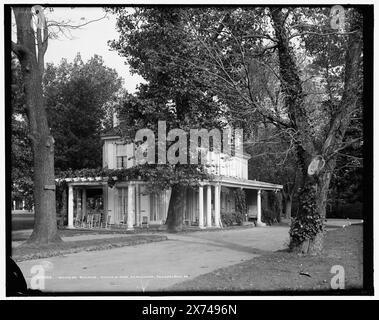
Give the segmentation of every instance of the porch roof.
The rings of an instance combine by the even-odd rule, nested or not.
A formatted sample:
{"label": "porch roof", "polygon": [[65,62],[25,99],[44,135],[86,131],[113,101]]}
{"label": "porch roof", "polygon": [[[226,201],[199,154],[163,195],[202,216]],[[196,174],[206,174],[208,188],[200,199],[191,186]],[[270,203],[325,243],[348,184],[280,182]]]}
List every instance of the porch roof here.
{"label": "porch roof", "polygon": [[95,186],[107,184],[108,180],[108,177],[75,177],[73,178],[61,178],[55,179],[56,183],[58,183],[64,181],[67,183],[71,185],[78,186]]}
{"label": "porch roof", "polygon": [[240,188],[252,189],[269,190],[279,190],[284,189],[282,185],[265,182],[254,180],[242,179],[230,177],[220,176],[222,177],[217,177],[213,180],[210,182],[217,182],[221,184],[221,186]]}
{"label": "porch roof", "polygon": [[[208,183],[211,184],[218,183],[222,186],[228,187],[241,188],[260,190],[279,190],[284,189],[282,185],[265,182],[254,180],[243,179],[223,176],[219,176],[210,181],[203,181],[204,184]],[[55,179],[57,183],[63,180],[71,185],[82,186],[100,185],[107,184],[108,180],[108,177],[77,177],[73,178]],[[127,182],[142,183],[146,183],[146,181],[136,180],[128,180]],[[118,179],[115,177],[116,181]]]}

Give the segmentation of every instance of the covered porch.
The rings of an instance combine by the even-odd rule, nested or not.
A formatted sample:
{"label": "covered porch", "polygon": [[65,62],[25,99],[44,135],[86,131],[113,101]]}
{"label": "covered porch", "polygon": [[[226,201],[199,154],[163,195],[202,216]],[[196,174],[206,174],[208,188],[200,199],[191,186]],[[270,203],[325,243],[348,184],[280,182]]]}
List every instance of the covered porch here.
{"label": "covered porch", "polygon": [[[171,197],[171,190],[165,190],[158,194],[149,193],[146,182],[141,180],[131,181],[118,181],[112,188],[108,186],[107,180],[78,178],[67,181],[68,189],[68,215],[68,228],[96,228],[121,227],[127,230],[152,225],[160,225],[165,224]],[[232,193],[233,189],[241,189],[246,191],[247,217],[255,220],[257,226],[263,226],[262,217],[262,190],[275,191],[280,190],[283,186],[252,180],[221,177],[211,181],[201,181],[198,187],[187,189],[183,198],[184,202],[180,213],[183,217],[183,223],[188,226],[195,226],[201,229],[210,228],[223,228],[221,212],[231,213],[236,211],[236,204],[235,197]]]}
{"label": "covered porch", "polygon": [[168,190],[158,194],[151,194],[147,192],[146,182],[140,180],[136,181],[129,181],[117,182],[113,187],[109,187],[107,181],[100,178],[94,181],[83,178],[67,179],[68,191],[68,215],[68,228],[107,228],[112,227],[132,230],[136,227],[141,227],[155,224],[160,225],[165,223],[170,197],[170,191]]}
{"label": "covered porch", "polygon": [[249,219],[250,218],[256,219],[257,226],[262,226],[266,225],[262,221],[262,190],[273,191],[277,191],[283,188],[281,185],[272,184],[253,180],[228,178],[224,177],[220,177],[219,179],[212,181],[202,181],[198,188],[198,203],[200,204],[198,212],[198,225],[200,229],[214,227],[218,228],[222,227],[221,214],[221,208],[227,211],[236,206],[232,199],[228,198],[227,193],[222,191],[226,189],[246,189],[246,199]]}
{"label": "covered porch", "polygon": [[108,212],[107,196],[108,186],[106,181],[102,181],[102,179],[85,179],[67,179],[68,190],[67,203],[67,224],[68,228],[87,228],[106,227],[110,224]]}

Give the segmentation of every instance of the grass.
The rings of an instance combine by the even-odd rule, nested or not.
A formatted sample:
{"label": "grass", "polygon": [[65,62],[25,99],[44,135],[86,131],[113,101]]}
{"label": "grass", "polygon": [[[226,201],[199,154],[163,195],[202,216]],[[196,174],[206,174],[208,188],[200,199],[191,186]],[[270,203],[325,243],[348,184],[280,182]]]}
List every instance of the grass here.
{"label": "grass", "polygon": [[323,254],[318,256],[308,256],[300,255],[286,251],[266,252],[257,258],[224,268],[199,276],[194,279],[179,283],[167,289],[169,291],[245,291],[251,292],[256,291],[292,291],[331,290],[331,280],[333,276],[331,269],[333,265],[343,266],[345,273],[345,289],[359,289],[363,287],[363,225],[354,225],[347,228],[341,228],[327,231]]}
{"label": "grass", "polygon": [[[62,228],[64,229],[58,229],[58,234],[62,237],[68,237],[82,235],[108,234],[123,234],[127,233],[130,234],[134,234],[134,232],[130,231],[124,231],[124,232],[116,230],[108,229],[100,229],[102,230],[96,229],[68,229]],[[12,236],[12,241],[25,241],[29,239],[30,235],[30,233],[24,232],[19,232],[17,233],[13,233]]]}
{"label": "grass", "polygon": [[128,235],[119,237],[74,241],[70,241],[45,245],[40,245],[24,244],[12,249],[12,257],[15,261],[19,261],[43,258],[80,252],[85,251],[91,251],[104,250],[127,246],[131,246],[146,243],[167,240],[167,237],[162,235]]}

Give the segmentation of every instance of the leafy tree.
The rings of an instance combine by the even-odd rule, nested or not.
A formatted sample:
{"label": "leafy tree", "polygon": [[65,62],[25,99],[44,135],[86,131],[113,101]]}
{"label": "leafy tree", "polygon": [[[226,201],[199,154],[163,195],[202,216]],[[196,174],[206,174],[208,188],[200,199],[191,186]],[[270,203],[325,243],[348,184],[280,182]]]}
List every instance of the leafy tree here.
{"label": "leafy tree", "polygon": [[252,155],[248,165],[249,171],[249,179],[263,181],[267,181],[283,185],[282,196],[278,195],[278,201],[283,202],[280,211],[284,210],[286,218],[291,218],[294,198],[297,194],[297,190],[300,185],[300,171],[297,164],[294,146],[291,142],[291,134],[287,131],[281,131],[274,127],[269,125],[254,131],[258,135],[251,138],[246,143],[246,152]]}
{"label": "leafy tree", "polygon": [[[154,88],[153,83],[171,85],[168,90],[156,85],[159,90],[151,91],[152,95],[143,97],[152,99],[162,91],[177,92],[178,87],[187,94],[192,82],[197,88],[204,84],[209,84],[205,93],[223,107],[223,116],[232,124],[243,124],[246,129],[263,124],[266,128],[276,128],[278,134],[288,134],[287,146],[292,146],[296,164],[300,171],[302,200],[298,212],[299,221],[303,221],[310,232],[308,238],[295,237],[291,239],[304,239],[293,243],[294,250],[303,248],[303,240],[312,244],[305,247],[311,252],[319,252],[322,247],[322,218],[324,217],[331,178],[339,155],[350,146],[361,141],[361,135],[355,138],[346,134],[355,116],[360,113],[362,90],[362,14],[357,8],[346,9],[344,30],[333,30],[330,23],[330,8],[269,8],[258,7],[254,8],[166,8],[162,9],[150,8],[138,9],[133,16],[120,9],[119,16],[120,41],[113,43],[113,47],[129,58],[130,64],[150,82],[145,88]],[[308,175],[309,163],[318,158],[321,164],[313,175]],[[176,109],[179,116],[182,105],[192,115],[191,104],[180,104]],[[167,66],[170,73],[162,72],[162,66]],[[163,99],[163,108],[167,105],[167,100]],[[189,116],[193,124],[197,118]],[[303,226],[301,222],[293,226]],[[252,133],[246,130],[246,136]],[[311,214],[313,219],[306,219]]]}
{"label": "leafy tree", "polygon": [[[312,242],[306,248],[311,252],[319,252],[322,247],[323,234],[317,225],[322,225],[331,177],[334,170],[338,153],[363,138],[350,139],[346,134],[353,115],[359,112],[362,89],[362,14],[356,9],[346,10],[345,31],[335,30],[331,28],[328,8],[261,8],[210,9],[202,12],[182,8],[183,15],[187,17],[187,29],[192,38],[192,45],[206,53],[201,61],[193,61],[194,66],[213,76],[213,93],[229,108],[231,117],[237,121],[269,123],[280,131],[290,133],[297,165],[301,171],[302,193],[308,201],[301,203],[298,214],[300,220],[310,214],[309,207],[314,218],[304,221],[316,224],[306,241]],[[309,79],[303,71],[313,63],[327,60],[335,78],[329,77],[329,83],[336,86],[340,93],[330,96],[324,68],[320,67],[313,70],[315,74]],[[308,165],[315,159],[322,159],[319,169],[314,176],[308,176]],[[216,28],[219,32],[215,38],[209,36],[210,32]],[[296,242],[294,249],[304,248],[301,242]],[[316,94],[311,92],[315,87],[320,91]],[[181,57],[176,58],[178,64],[183,62]],[[316,52],[314,48],[323,48]],[[327,54],[321,59],[323,53]]]}
{"label": "leafy tree", "polygon": [[[165,120],[167,124],[167,131],[173,128],[180,128],[186,131],[191,128],[219,128],[223,127],[222,106],[212,94],[212,77],[193,67],[193,60],[202,59],[202,52],[192,45],[186,26],[187,21],[180,14],[181,8],[136,8],[135,12],[131,13],[123,7],[111,10],[116,14],[119,39],[111,42],[111,47],[118,51],[120,55],[126,57],[132,71],[141,75],[148,83],[141,84],[136,94],[127,98],[120,108],[119,113],[122,120],[121,134],[126,137],[133,137],[136,130],[143,128],[149,128],[154,130],[156,139],[158,137],[157,130],[158,121]],[[193,166],[179,164],[174,166],[176,174],[180,179],[171,181],[172,190],[166,223],[169,230],[178,230],[182,228],[182,218],[180,214],[184,202],[182,198],[190,172],[193,179],[197,171]],[[178,65],[172,56],[180,56],[183,62]],[[161,170],[161,166],[156,166],[156,170]]]}
{"label": "leafy tree", "polygon": [[[42,85],[42,81],[44,70],[44,58],[48,45],[48,28],[45,20],[33,29],[33,16],[31,7],[13,7],[17,32],[17,42],[12,42],[12,50],[15,54],[20,62],[25,96],[25,102],[27,113],[29,126],[29,130],[33,154],[33,187],[35,218],[35,223],[33,231],[29,241],[39,243],[47,243],[61,240],[57,232],[55,202],[54,156],[54,140],[49,129],[43,96]],[[37,15],[42,13],[38,12]]]}
{"label": "leafy tree", "polygon": [[[271,10],[275,32],[278,39],[278,53],[282,82],[282,88],[292,126],[298,131],[297,154],[298,162],[302,169],[304,190],[312,190],[313,196],[309,196],[309,201],[304,203],[300,210],[300,219],[310,215],[309,209],[312,205],[312,213],[316,216],[325,217],[326,203],[331,177],[336,164],[336,154],[354,141],[345,141],[346,132],[351,121],[351,116],[359,107],[359,99],[361,92],[362,71],[361,66],[362,44],[362,18],[356,10],[349,11],[349,23],[347,27],[349,32],[346,36],[335,33],[335,37],[343,37],[332,43],[334,37],[322,37],[326,27],[329,26],[329,18],[325,12],[318,25],[313,25],[309,27],[312,31],[304,30],[299,31],[306,38],[309,32],[314,32],[319,35],[319,43],[326,43],[331,47],[339,47],[342,52],[343,62],[340,66],[344,71],[340,76],[342,92],[335,106],[329,96],[326,100],[334,107],[330,113],[321,113],[327,120],[325,126],[320,130],[319,126],[312,126],[312,113],[307,110],[299,70],[294,59],[289,42],[290,36],[284,25],[289,14],[278,8]],[[318,154],[325,160],[324,169],[311,176],[307,174],[308,164]],[[318,252],[322,247],[323,233],[318,231],[310,237],[311,244],[307,249],[313,252]],[[292,245],[296,248],[302,247],[303,243],[295,241]],[[323,14],[322,10],[313,12]],[[332,59],[327,59],[328,62],[333,63]]]}
{"label": "leafy tree", "polygon": [[51,130],[55,140],[55,165],[57,170],[101,167],[101,143],[100,134],[111,126],[111,118],[106,124],[103,120],[110,116],[109,109],[113,109],[112,102],[116,102],[122,83],[116,71],[105,66],[101,57],[96,55],[84,64],[79,53],[71,64],[64,59],[58,66],[47,64],[44,79],[44,87],[48,117]]}
{"label": "leafy tree", "polygon": [[45,9],[40,6],[14,6],[8,9],[7,14],[11,15],[10,9],[14,14],[16,41],[12,41],[11,49],[17,58],[21,66],[21,71],[25,105],[28,123],[29,138],[31,142],[33,166],[33,192],[35,219],[33,232],[28,241],[36,243],[48,243],[61,241],[57,232],[55,190],[54,163],[54,139],[50,131],[43,93],[42,83],[45,70],[45,63],[44,59],[48,46],[49,38],[56,38],[67,29],[81,27],[67,22],[48,21],[45,16],[46,12],[53,9]]}
{"label": "leafy tree", "polygon": [[28,125],[26,111],[24,104],[25,103],[21,73],[21,67],[17,59],[13,56],[12,63],[12,78],[11,94],[12,113],[11,126],[12,130],[11,137],[12,188],[12,200],[25,201],[26,208],[31,209],[33,204],[33,188],[32,151],[30,146],[31,142],[28,136]]}

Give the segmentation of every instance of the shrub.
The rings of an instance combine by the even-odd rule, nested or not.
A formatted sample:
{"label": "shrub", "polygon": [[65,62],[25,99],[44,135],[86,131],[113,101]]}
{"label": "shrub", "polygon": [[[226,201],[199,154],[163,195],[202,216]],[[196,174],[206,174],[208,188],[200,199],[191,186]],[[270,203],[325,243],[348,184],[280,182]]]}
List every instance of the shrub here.
{"label": "shrub", "polygon": [[271,224],[272,222],[277,216],[273,210],[265,208],[262,208],[262,221]]}
{"label": "shrub", "polygon": [[245,219],[244,215],[242,213],[238,212],[221,212],[221,219],[223,224],[227,226],[231,226],[236,224],[238,225],[242,225]]}
{"label": "shrub", "polygon": [[343,203],[338,206],[338,209],[336,205],[332,210],[331,210],[327,212],[327,218],[341,218],[346,219],[344,218],[357,219],[362,219],[363,213],[363,206],[362,202],[356,202],[354,203]]}
{"label": "shrub", "polygon": [[233,214],[228,212],[221,212],[221,218],[223,225],[229,226],[233,225]]}
{"label": "shrub", "polygon": [[245,215],[243,213],[239,212],[234,212],[233,214],[234,220],[237,225],[243,225],[243,223],[245,220]]}
{"label": "shrub", "polygon": [[248,211],[246,199],[246,195],[245,190],[237,189],[235,190],[234,191],[234,195],[236,207],[236,211],[242,214],[243,215],[247,214]]}

